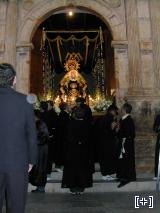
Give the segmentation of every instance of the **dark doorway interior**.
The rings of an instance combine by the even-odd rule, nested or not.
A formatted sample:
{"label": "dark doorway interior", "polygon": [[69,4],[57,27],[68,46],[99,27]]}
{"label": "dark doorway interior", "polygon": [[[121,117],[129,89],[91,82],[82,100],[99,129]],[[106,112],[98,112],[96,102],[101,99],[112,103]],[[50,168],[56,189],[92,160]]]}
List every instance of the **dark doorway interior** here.
{"label": "dark doorway interior", "polygon": [[[40,51],[41,45],[42,33],[43,29],[48,30],[54,30],[60,31],[60,30],[64,31],[66,30],[70,31],[77,30],[91,30],[102,28],[103,35],[104,41],[103,46],[104,50],[105,66],[105,85],[107,93],[110,95],[112,91],[116,88],[115,80],[114,61],[114,54],[113,49],[111,46],[112,37],[111,33],[109,29],[101,19],[94,15],[89,13],[85,13],[79,12],[81,13],[76,13],[71,17],[70,17],[65,13],[63,13],[55,14],[46,19],[38,28],[34,35],[32,40],[34,47],[34,48],[31,53],[31,57],[30,80],[30,92],[34,93],[39,96],[43,94],[43,61],[42,52]],[[58,82],[61,77],[57,77],[57,84],[58,86]]]}

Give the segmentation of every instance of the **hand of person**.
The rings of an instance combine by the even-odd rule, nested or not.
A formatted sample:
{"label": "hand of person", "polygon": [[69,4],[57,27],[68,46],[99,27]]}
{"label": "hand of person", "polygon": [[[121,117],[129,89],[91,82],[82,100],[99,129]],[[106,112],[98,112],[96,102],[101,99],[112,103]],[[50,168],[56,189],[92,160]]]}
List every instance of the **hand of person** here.
{"label": "hand of person", "polygon": [[28,173],[32,170],[33,165],[31,164],[29,164]]}
{"label": "hand of person", "polygon": [[117,124],[116,122],[113,122],[111,125],[112,130],[114,130],[116,128]]}
{"label": "hand of person", "polygon": [[117,133],[120,129],[120,125],[121,124],[117,123],[116,127],[116,131]]}

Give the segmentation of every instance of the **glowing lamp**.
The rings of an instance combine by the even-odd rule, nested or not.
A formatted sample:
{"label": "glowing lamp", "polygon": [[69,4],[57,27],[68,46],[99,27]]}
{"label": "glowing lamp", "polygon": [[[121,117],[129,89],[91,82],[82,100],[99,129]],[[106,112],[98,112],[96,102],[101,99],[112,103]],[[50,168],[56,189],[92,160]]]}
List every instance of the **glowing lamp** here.
{"label": "glowing lamp", "polygon": [[73,15],[73,11],[71,9],[68,13],[68,14],[71,18]]}

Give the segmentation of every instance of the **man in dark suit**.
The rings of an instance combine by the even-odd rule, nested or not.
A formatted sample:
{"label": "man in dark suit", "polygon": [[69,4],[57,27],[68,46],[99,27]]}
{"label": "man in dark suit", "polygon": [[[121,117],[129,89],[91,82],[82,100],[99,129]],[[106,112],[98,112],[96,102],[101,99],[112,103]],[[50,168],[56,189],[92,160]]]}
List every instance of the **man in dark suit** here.
{"label": "man in dark suit", "polygon": [[36,132],[34,116],[33,110],[31,104],[27,102],[27,97],[24,95],[13,90],[13,88],[16,82],[16,73],[12,66],[8,64],[0,64],[0,213],[2,212],[3,201],[6,196],[6,204],[7,213],[24,213],[25,209],[25,204],[27,192],[28,180],[28,173],[31,169],[33,165],[36,161],[37,149]]}
{"label": "man in dark suit", "polygon": [[131,116],[132,107],[130,104],[126,103],[122,106],[122,113],[123,115],[118,128],[118,135],[120,147],[120,153],[118,161],[117,176],[120,182],[120,183],[118,186],[118,188],[122,187],[132,181],[136,181],[136,177],[135,160],[135,141],[134,143],[135,135],[135,126],[134,121]]}

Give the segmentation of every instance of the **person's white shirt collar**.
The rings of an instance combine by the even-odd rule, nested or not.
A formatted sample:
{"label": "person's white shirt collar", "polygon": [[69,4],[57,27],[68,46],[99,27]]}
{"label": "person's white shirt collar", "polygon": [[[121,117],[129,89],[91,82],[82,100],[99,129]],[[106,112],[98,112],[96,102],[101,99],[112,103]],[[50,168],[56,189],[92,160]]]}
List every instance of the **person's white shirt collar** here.
{"label": "person's white shirt collar", "polygon": [[125,114],[127,115],[122,116],[122,120],[126,119],[130,114]]}

